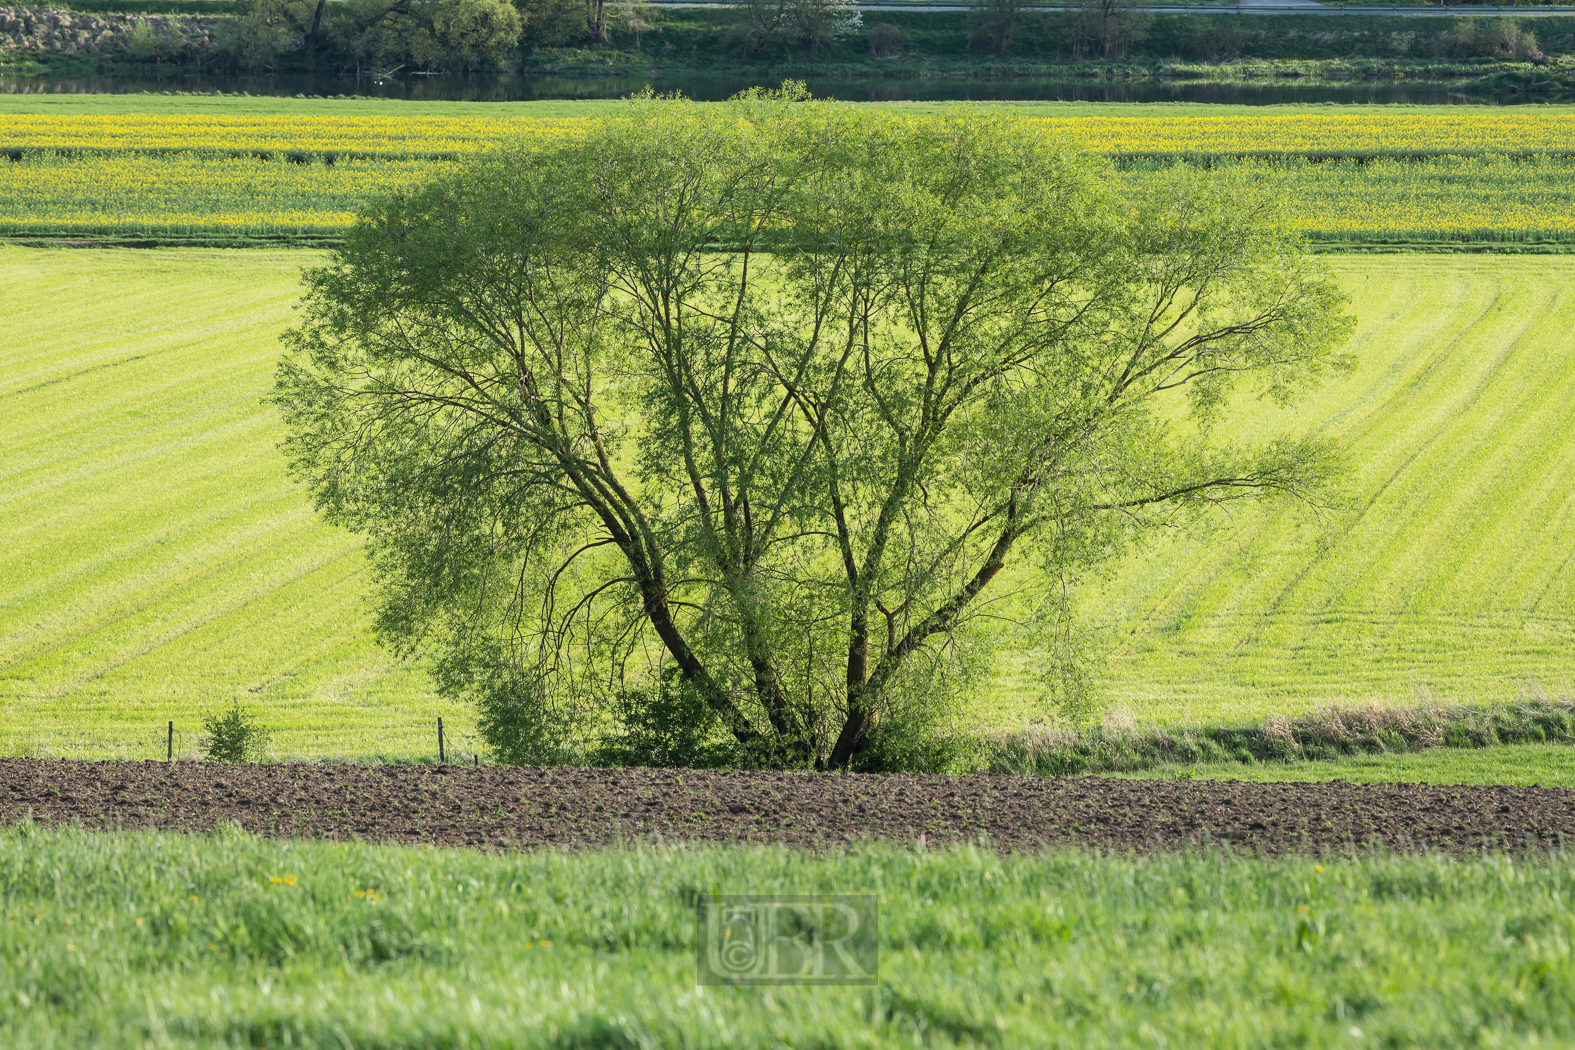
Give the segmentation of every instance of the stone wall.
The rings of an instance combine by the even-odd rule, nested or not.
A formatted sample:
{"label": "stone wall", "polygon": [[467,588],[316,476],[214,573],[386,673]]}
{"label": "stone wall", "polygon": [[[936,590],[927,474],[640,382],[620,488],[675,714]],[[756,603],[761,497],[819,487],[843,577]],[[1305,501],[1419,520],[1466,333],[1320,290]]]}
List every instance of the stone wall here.
{"label": "stone wall", "polygon": [[214,31],[220,19],[211,16],[94,14],[37,8],[0,7],[0,53],[37,60],[67,57],[105,58],[144,62],[165,61],[192,57],[215,49]]}

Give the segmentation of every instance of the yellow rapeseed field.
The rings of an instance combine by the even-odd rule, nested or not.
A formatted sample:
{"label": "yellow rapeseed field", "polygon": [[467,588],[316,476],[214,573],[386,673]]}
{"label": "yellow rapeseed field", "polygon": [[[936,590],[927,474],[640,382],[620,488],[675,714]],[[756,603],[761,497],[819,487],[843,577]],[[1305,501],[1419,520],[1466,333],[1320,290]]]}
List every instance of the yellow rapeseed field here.
{"label": "yellow rapeseed field", "polygon": [[[0,192],[0,234],[90,233],[333,234],[348,227],[361,204],[372,194],[418,184],[441,165],[513,138],[548,140],[583,133],[588,120],[435,116],[323,116],[0,114]],[[1135,192],[1159,165],[1200,160],[1245,169],[1284,188],[1299,227],[1314,239],[1336,241],[1575,241],[1575,115],[1537,110],[1442,109],[1436,113],[1353,108],[1349,111],[1167,116],[1056,116],[1039,121],[1047,130],[1071,135],[1091,151],[1114,158],[1119,182]]]}
{"label": "yellow rapeseed field", "polygon": [[374,194],[416,185],[433,173],[432,161],[342,160],[330,165],[193,153],[152,156],[141,154],[67,156],[43,152],[0,167],[0,222],[8,232],[21,234],[76,233],[249,233],[253,234],[332,233],[352,223],[357,205]]}
{"label": "yellow rapeseed field", "polygon": [[383,159],[445,159],[491,147],[508,137],[551,137],[577,133],[587,122],[580,120],[497,119],[446,117],[297,116],[0,114],[0,150],[88,152],[98,154],[183,152],[188,151],[316,156],[339,155]]}
{"label": "yellow rapeseed field", "polygon": [[1575,155],[1575,114],[1450,107],[1434,112],[1397,111],[1353,107],[1354,112],[1237,114],[1214,116],[1188,115],[1172,117],[1079,117],[1046,119],[1044,125],[1073,133],[1093,150],[1115,156],[1246,157],[1414,157],[1503,155],[1508,156]]}

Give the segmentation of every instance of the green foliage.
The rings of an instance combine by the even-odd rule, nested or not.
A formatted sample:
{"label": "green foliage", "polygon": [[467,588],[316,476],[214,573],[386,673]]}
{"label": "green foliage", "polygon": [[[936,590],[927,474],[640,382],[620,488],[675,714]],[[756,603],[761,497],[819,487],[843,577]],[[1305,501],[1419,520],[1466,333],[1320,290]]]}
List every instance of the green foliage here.
{"label": "green foliage", "polygon": [[839,38],[849,37],[861,28],[861,17],[848,0],[747,0],[742,6],[747,15],[745,22],[755,50],[764,50],[775,39],[785,40],[801,49],[815,51],[826,48]]}
{"label": "green foliage", "polygon": [[[243,835],[99,834],[18,825],[0,835],[0,1042],[13,1047],[290,1046],[299,1048],[607,1045],[770,1047],[802,1045],[808,1032],[822,1048],[967,1044],[1068,1047],[1138,1044],[1163,1031],[1168,1045],[1457,1046],[1479,1043],[1563,1045],[1575,1038],[1575,971],[1570,956],[1575,869],[1564,858],[1358,856],[1270,860],[1226,855],[1125,857],[1063,852],[1008,857],[970,846],[933,852],[879,844],[810,853],[776,849],[638,848],[621,851],[487,854],[356,843],[271,841]],[[695,895],[702,893],[874,892],[880,896],[880,988],[695,989]]]}
{"label": "green foliage", "polygon": [[[801,86],[712,107],[645,98],[579,137],[522,145],[371,205],[330,266],[309,273],[302,325],[290,333],[275,398],[291,431],[288,453],[327,519],[368,535],[384,588],[379,626],[393,644],[431,654],[445,694],[537,705],[568,741],[609,701],[606,684],[677,670],[745,749],[776,765],[844,767],[886,727],[957,700],[934,683],[961,680],[950,667],[1014,601],[1031,617],[1035,598],[1116,555],[1135,532],[1182,523],[1232,500],[1278,496],[1317,501],[1338,468],[1327,440],[1309,434],[1219,445],[1210,436],[1228,394],[1239,386],[1284,405],[1327,372],[1344,367],[1342,297],[1261,187],[1184,170],[1154,178],[1139,201],[1114,197],[1101,164],[1039,128],[1003,114],[931,121],[806,100]],[[990,586],[1010,561],[1022,582],[1009,594]]]}
{"label": "green foliage", "polygon": [[615,694],[608,707],[616,728],[601,741],[592,755],[593,764],[616,766],[705,768],[735,768],[750,765],[749,757],[726,732],[726,727],[698,690],[686,683],[674,669],[669,669],[648,689],[627,689]]}
{"label": "green foliage", "polygon": [[1500,18],[1494,19],[1465,18],[1456,20],[1451,30],[1439,43],[1438,50],[1444,56],[1455,58],[1489,58],[1508,61],[1542,63],[1546,57],[1539,48],[1534,34],[1524,28],[1516,18]]}
{"label": "green foliage", "polygon": [[127,34],[126,43],[127,52],[135,61],[150,62],[160,57],[159,42],[150,24],[144,19],[139,19]]}
{"label": "green foliage", "polygon": [[583,0],[514,0],[522,23],[522,43],[529,47],[551,47],[591,41],[592,31],[588,15],[589,4]]}
{"label": "green foliage", "polygon": [[517,45],[521,30],[519,14],[513,5],[502,0],[433,0],[429,25],[421,26],[412,33],[408,46],[410,58],[428,69],[466,70],[495,69],[507,64]]}
{"label": "green foliage", "polygon": [[911,45],[911,38],[902,28],[886,21],[871,26],[868,39],[870,54],[883,58],[900,58]]}
{"label": "green foliage", "polygon": [[227,708],[211,713],[203,719],[203,729],[206,736],[202,749],[207,758],[214,761],[231,762],[259,761],[265,756],[271,735],[268,729],[259,723],[251,712],[245,709],[237,699]]}
{"label": "green foliage", "polygon": [[391,6],[378,0],[349,0],[332,5],[326,18],[325,38],[360,62],[389,69],[411,63],[432,71],[467,71],[505,68],[513,63],[522,30],[521,12],[505,0],[421,0],[415,3]]}
{"label": "green foliage", "polygon": [[300,49],[304,38],[304,28],[311,9],[305,0],[236,0],[237,18],[221,22],[218,35],[221,46],[246,68],[271,68],[283,54]]}

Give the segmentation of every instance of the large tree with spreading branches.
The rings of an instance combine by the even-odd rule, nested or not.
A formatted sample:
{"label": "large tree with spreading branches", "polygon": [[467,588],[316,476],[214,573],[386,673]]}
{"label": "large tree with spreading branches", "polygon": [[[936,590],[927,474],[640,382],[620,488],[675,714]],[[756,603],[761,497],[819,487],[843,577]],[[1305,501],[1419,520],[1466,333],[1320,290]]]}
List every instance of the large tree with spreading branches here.
{"label": "large tree with spreading branches", "polygon": [[506,758],[545,761],[591,746],[632,704],[682,694],[743,762],[837,769],[891,761],[893,741],[959,696],[955,668],[978,656],[968,631],[993,614],[1064,623],[1066,580],[1117,555],[1134,534],[1235,499],[1320,499],[1336,468],[1332,449],[1314,436],[1282,435],[1249,445],[1218,439],[1216,422],[1240,393],[1288,401],[1333,366],[1348,330],[1341,293],[1259,187],[1183,171],[1149,180],[1139,200],[1114,193],[1107,164],[1033,122],[966,109],[934,120],[805,99],[791,89],[710,105],[646,97],[578,136],[519,144],[370,205],[327,266],[307,272],[302,321],[289,335],[274,397],[288,424],[287,453],[327,519],[366,534],[380,589],[379,631],[396,646],[428,654],[442,690],[477,702],[490,740]]}

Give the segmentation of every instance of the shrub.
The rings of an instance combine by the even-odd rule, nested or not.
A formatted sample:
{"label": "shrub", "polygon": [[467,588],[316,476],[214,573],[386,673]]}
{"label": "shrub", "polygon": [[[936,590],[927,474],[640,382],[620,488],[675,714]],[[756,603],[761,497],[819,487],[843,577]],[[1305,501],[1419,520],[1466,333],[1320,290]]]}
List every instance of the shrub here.
{"label": "shrub", "polygon": [[871,27],[869,38],[869,53],[879,58],[900,58],[911,44],[911,38],[901,27],[888,23],[878,23]]}
{"label": "shrub", "polygon": [[206,757],[213,761],[238,762],[262,760],[271,734],[236,700],[229,709],[211,714],[202,722],[206,737],[204,749]]}
{"label": "shrub", "polygon": [[739,746],[723,733],[719,717],[695,688],[686,684],[675,669],[666,671],[654,689],[633,689],[620,692],[611,706],[617,729],[593,752],[593,761],[598,765],[670,768],[729,768],[748,764]]}
{"label": "shrub", "polygon": [[1459,19],[1449,33],[1441,38],[1439,46],[1441,56],[1460,59],[1481,58],[1509,61],[1542,63],[1546,59],[1532,33],[1523,29],[1518,21],[1512,18],[1480,19]]}

